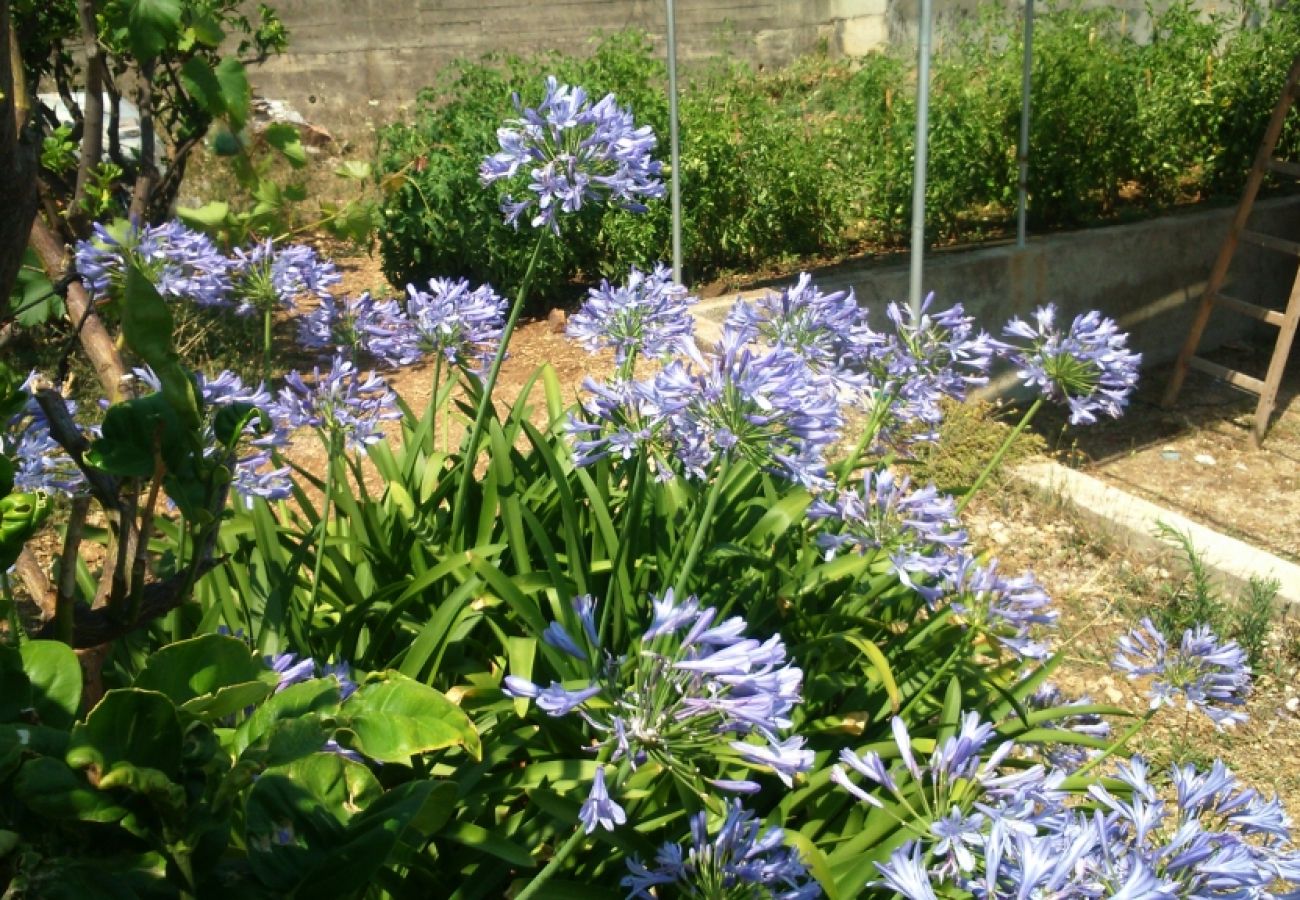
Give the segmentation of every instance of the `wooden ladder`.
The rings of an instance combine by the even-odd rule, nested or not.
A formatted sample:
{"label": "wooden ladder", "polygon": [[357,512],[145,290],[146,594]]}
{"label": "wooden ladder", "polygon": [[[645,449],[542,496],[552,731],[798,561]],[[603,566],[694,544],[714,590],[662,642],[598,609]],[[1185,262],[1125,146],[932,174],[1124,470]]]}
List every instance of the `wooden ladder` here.
{"label": "wooden ladder", "polygon": [[[1189,367],[1204,372],[1258,396],[1252,435],[1254,446],[1259,446],[1267,430],[1300,317],[1300,268],[1284,311],[1273,310],[1223,293],[1222,289],[1232,260],[1241,241],[1300,258],[1300,243],[1247,229],[1246,225],[1264,179],[1269,172],[1300,178],[1300,164],[1276,159],[1273,155],[1288,113],[1295,103],[1300,85],[1300,57],[1293,64],[1254,161],[1228,234],[1218,254],[1185,343],[1180,352],[1162,401],[1164,408],[1172,406],[1178,396]],[[1262,380],[1195,355],[1211,313],[1215,306],[1257,319],[1280,329],[1266,375]]]}

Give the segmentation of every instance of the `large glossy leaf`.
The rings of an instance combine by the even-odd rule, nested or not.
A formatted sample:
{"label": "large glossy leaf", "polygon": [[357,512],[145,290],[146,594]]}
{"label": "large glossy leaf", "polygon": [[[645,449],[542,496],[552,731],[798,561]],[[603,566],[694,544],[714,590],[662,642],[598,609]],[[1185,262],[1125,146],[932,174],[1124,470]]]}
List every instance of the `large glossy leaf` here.
{"label": "large glossy leaf", "polygon": [[181,0],[130,0],[127,4],[127,23],[126,36],[134,54],[140,61],[148,61],[160,55],[166,47],[178,38],[181,18]]}
{"label": "large glossy leaf", "polygon": [[19,771],[14,782],[14,796],[31,810],[45,817],[56,819],[72,819],[91,822],[112,822],[122,818],[127,812],[110,794],[96,790],[88,784],[83,776],[61,761],[48,757],[37,757],[26,762]]}
{"label": "large glossy leaf", "polygon": [[[256,702],[271,692],[276,679],[261,659],[254,655],[243,641],[227,635],[207,634],[165,646],[149,657],[134,683],[135,687],[164,694],[177,705],[187,704],[199,698],[212,698],[223,690],[256,682],[258,686],[240,688],[237,704],[216,715],[224,715]],[[188,708],[197,713],[230,704],[199,704]]]}
{"label": "large glossy leaf", "polygon": [[382,762],[407,763],[412,756],[456,746],[462,747],[474,758],[481,757],[481,747],[477,731],[467,715],[441,693],[390,669],[377,678],[361,685],[342,707],[339,724],[352,734],[354,747],[365,756]]}
{"label": "large glossy leaf", "polygon": [[106,773],[119,763],[127,763],[139,768],[152,768],[174,777],[179,770],[182,752],[182,734],[176,707],[166,695],[157,692],[129,688],[109,691],[82,722],[73,727],[67,756],[68,764],[78,768],[94,766],[100,773]]}
{"label": "large glossy leaf", "polygon": [[23,711],[30,705],[30,682],[24,670],[24,660],[17,650],[6,644],[0,644],[0,722],[10,722],[19,720]]}
{"label": "large glossy leaf", "polygon": [[70,728],[76,718],[82,694],[82,671],[75,653],[68,645],[57,641],[27,641],[20,648],[25,673],[30,683],[30,704],[42,723],[58,728]]}
{"label": "large glossy leaf", "polygon": [[309,876],[323,867],[346,841],[346,824],[356,810],[363,809],[383,794],[381,786],[367,767],[330,753],[319,753],[262,774],[250,792],[245,806],[245,837],[250,867],[269,888],[291,892]]}

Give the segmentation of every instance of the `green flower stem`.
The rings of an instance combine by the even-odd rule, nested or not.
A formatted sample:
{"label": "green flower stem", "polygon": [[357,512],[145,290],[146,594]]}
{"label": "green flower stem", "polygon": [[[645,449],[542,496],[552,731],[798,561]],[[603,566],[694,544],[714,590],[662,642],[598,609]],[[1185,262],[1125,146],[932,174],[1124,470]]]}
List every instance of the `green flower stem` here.
{"label": "green flower stem", "polygon": [[967,658],[969,649],[974,639],[975,629],[968,626],[957,645],[941,665],[932,674],[922,688],[914,693],[898,714],[905,721],[912,721],[911,716],[917,703],[924,698],[929,696],[932,690],[945,678],[955,665],[958,659]]}
{"label": "green flower stem", "polygon": [[836,488],[841,491],[846,485],[856,469],[859,461],[870,442],[876,435],[891,404],[896,391],[891,391],[882,402],[878,399],[861,437],[849,456],[845,458],[836,481]]}
{"label": "green flower stem", "polygon": [[474,422],[466,441],[461,474],[453,506],[451,529],[452,540],[460,535],[468,501],[469,487],[475,476],[474,472],[479,443],[482,438],[493,391],[506,355],[508,344],[522,312],[540,254],[550,232],[544,229],[539,233],[531,258],[518,288],[516,298],[504,327],[498,348],[483,384]]}
{"label": "green flower stem", "polygon": [[1157,711],[1156,709],[1150,709],[1132,725],[1109,747],[1099,755],[1090,760],[1081,767],[1072,773],[1072,777],[1081,777],[1123,749],[1134,736],[1151,721]]}
{"label": "green flower stem", "polygon": [[642,519],[640,514],[643,503],[647,467],[647,455],[643,452],[637,455],[634,473],[624,509],[624,521],[613,563],[608,599],[602,606],[599,635],[602,645],[606,645],[610,626],[614,629],[613,639],[616,645],[621,638],[621,627],[627,617],[619,614],[620,603],[634,609],[634,597],[619,597],[619,573],[628,560],[631,546]]}
{"label": "green flower stem", "polygon": [[686,558],[674,582],[674,592],[680,603],[680,596],[685,589],[704,544],[705,539],[713,520],[729,467],[729,459],[724,457],[709,491],[704,509],[699,521]]}
{"label": "green flower stem", "polygon": [[318,526],[312,582],[309,595],[305,622],[304,638],[310,634],[311,625],[318,602],[328,526],[333,506],[336,469],[336,457],[340,449],[338,436],[333,431],[325,442],[327,453],[327,471],[324,491],[325,495],[325,503]]}
{"label": "green flower stem", "polygon": [[274,310],[271,306],[266,306],[263,311],[263,358],[262,375],[266,384],[270,386],[272,371],[272,334]]}
{"label": "green flower stem", "polygon": [[[515,896],[513,900],[527,900],[543,887],[548,881],[556,875],[561,867],[579,846],[586,835],[583,825],[580,821],[573,833],[556,852],[537,876],[533,878],[523,890]],[[610,794],[614,795],[622,785],[628,773],[626,758],[619,766],[613,778]],[[597,758],[598,764],[606,761],[607,748],[602,748]]]}
{"label": "green flower stem", "polygon": [[990,459],[974,482],[966,491],[956,506],[956,515],[960,516],[969,503],[984,485],[987,480],[1000,464],[1013,443],[1025,429],[1044,403],[1044,398],[1040,395],[1029,408],[1019,422],[1003,442],[996,452]]}
{"label": "green flower stem", "polygon": [[429,423],[430,432],[429,437],[428,451],[430,455],[437,452],[437,417],[439,409],[438,397],[441,386],[441,377],[443,357],[442,353],[437,353],[435,360],[435,367],[430,396],[425,411],[425,418]]}
{"label": "green flower stem", "polygon": [[513,900],[528,900],[552,878],[557,874],[560,868],[574,852],[582,842],[585,835],[584,827],[579,823],[574,832],[556,852],[545,866]]}

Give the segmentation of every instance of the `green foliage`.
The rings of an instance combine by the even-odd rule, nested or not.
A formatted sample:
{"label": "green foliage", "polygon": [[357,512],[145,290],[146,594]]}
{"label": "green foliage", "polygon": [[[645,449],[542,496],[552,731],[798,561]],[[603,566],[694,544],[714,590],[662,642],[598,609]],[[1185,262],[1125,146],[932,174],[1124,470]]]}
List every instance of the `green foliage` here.
{"label": "green foliage", "polygon": [[1265,661],[1265,652],[1278,618],[1277,594],[1279,586],[1276,581],[1252,578],[1236,600],[1225,598],[1189,535],[1162,522],[1158,524],[1158,535],[1174,547],[1186,575],[1178,581],[1161,586],[1151,618],[1164,634],[1180,636],[1184,630],[1203,624],[1208,625],[1220,638],[1236,640],[1246,651],[1252,666],[1258,670]]}
{"label": "green foliage", "polygon": [[[1117,11],[1058,2],[1036,18],[1029,183],[1031,223],[1038,228],[1072,227],[1239,190],[1292,58],[1300,51],[1300,12],[1284,6],[1239,29],[1221,15],[1203,17],[1185,0],[1154,14],[1152,41],[1139,44],[1128,20]],[[911,56],[901,53],[873,53],[847,66],[813,55],[783,72],[755,72],[743,66],[716,64],[688,72],[681,94],[683,240],[687,278],[693,281],[849,251],[864,245],[895,247],[905,244],[909,229],[915,106]],[[493,56],[448,67],[422,95],[413,120],[381,131],[379,165],[383,199],[381,245],[386,275],[397,284],[455,273],[499,285],[518,282],[532,246],[527,226],[517,231],[501,223],[496,192],[478,188],[477,164],[495,148],[494,125],[514,113],[508,97],[517,90],[524,104],[535,103],[540,76],[549,73],[599,95],[611,91],[661,137],[659,158],[667,160],[663,63],[642,35],[624,33],[605,38],[590,55]],[[938,48],[932,69],[927,210],[931,241],[967,241],[1005,233],[1012,223],[1016,194],[1022,36],[1019,22],[1004,8],[989,8]],[[589,280],[660,260],[668,245],[669,211],[659,203],[641,217],[614,210],[588,210],[561,249],[544,260],[537,280],[540,302],[561,298],[574,280]],[[1280,155],[1300,145],[1289,128]]]}
{"label": "green foliage", "polygon": [[[74,890],[90,896],[202,896],[230,892],[268,898],[309,890],[352,896],[443,827],[454,787],[436,778],[410,779],[412,758],[447,758],[478,742],[477,731],[440,693],[395,675],[374,675],[367,686],[342,703],[335,678],[314,679],[272,695],[276,675],[238,639],[211,634],[163,647],[146,659],[133,684],[110,691],[81,717],[81,670],[74,652],[61,642],[30,641],[17,651],[0,644],[0,870],[13,890],[36,896],[63,896]],[[328,750],[327,740],[360,733],[368,728],[388,737],[391,749],[383,783],[367,766]],[[403,733],[401,716],[393,716],[394,693],[423,708],[420,734]],[[431,740],[423,735],[445,723],[444,739]]]}

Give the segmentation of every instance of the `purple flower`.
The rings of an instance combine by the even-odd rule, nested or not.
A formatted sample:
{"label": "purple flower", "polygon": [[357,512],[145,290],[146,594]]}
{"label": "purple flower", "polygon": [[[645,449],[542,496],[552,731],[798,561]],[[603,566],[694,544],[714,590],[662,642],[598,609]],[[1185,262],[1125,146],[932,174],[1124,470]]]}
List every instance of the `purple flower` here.
{"label": "purple flower", "polygon": [[[252,447],[235,458],[232,487],[249,508],[255,498],[271,501],[287,499],[292,495],[293,484],[290,467],[276,465],[270,449],[288,446],[289,436],[281,422],[269,414],[264,418],[254,414],[244,428],[241,436]],[[264,385],[245,386],[237,374],[224,370],[215,378],[209,379],[200,373],[196,378],[205,408],[210,412],[208,428],[212,428],[211,419],[221,407],[234,403],[247,403],[267,412],[273,408],[273,400]]]}
{"label": "purple flower", "polygon": [[944,579],[937,589],[921,589],[932,600],[942,596],[949,597],[952,608],[964,616],[968,625],[988,633],[1018,656],[1030,659],[1043,659],[1050,653],[1049,646],[1033,637],[1032,630],[1039,626],[1055,626],[1058,616],[1049,597],[1029,572],[1014,578],[1004,578],[999,574],[996,559],[982,564],[971,554],[961,553],[954,558],[944,571]]}
{"label": "purple flower", "polygon": [[310,657],[299,657],[296,653],[286,652],[266,658],[268,665],[279,677],[275,692],[280,692],[292,685],[307,681],[316,677],[316,662]]}
{"label": "purple flower", "polygon": [[670,270],[660,263],[648,275],[633,266],[624,285],[614,286],[604,279],[599,288],[591,288],[582,306],[569,320],[566,334],[593,353],[604,347],[613,348],[619,366],[640,356],[661,357],[691,352],[694,339],[694,321],[687,308],[697,301],[681,286],[672,281]]}
{"label": "purple flower", "polygon": [[1005,335],[1025,341],[1025,346],[1006,346],[1007,351],[1026,385],[1037,388],[1049,399],[1069,405],[1071,424],[1092,424],[1101,412],[1118,419],[1136,383],[1141,356],[1127,351],[1127,334],[1119,333],[1115,322],[1094,310],[1075,317],[1067,333],[1062,334],[1056,326],[1056,308],[1049,304],[1036,310],[1033,324],[1015,317],[1005,328]]}
{"label": "purple flower", "polygon": [[663,895],[653,889],[662,886],[675,886],[674,896],[770,897],[779,900],[811,900],[821,896],[821,888],[809,875],[797,852],[784,844],[784,832],[779,828],[762,829],[761,823],[754,814],[733,800],[715,837],[710,841],[706,815],[702,810],[691,817],[691,840],[685,852],[679,844],[667,843],[657,852],[652,869],[633,857],[628,863],[629,873],[620,883],[630,891],[629,897],[651,898]]}
{"label": "purple flower", "polygon": [[[1044,760],[1055,769],[1072,772],[1082,766],[1099,751],[1073,743],[1046,744],[1042,749]],[[1053,722],[1049,727],[1064,730],[1088,737],[1105,738],[1111,733],[1111,726],[1097,714],[1083,713],[1076,715],[1070,715]],[[1086,695],[1075,700],[1067,700],[1060,690],[1050,682],[1046,682],[1029,698],[1028,707],[1036,709],[1091,705],[1092,700]]]}
{"label": "purple flower", "polygon": [[588,798],[579,810],[579,818],[587,834],[592,834],[598,825],[608,831],[614,831],[616,827],[626,823],[626,812],[619,804],[611,799],[606,787],[604,773],[604,766],[598,766]]}
{"label": "purple flower", "polygon": [[1247,719],[1246,713],[1233,708],[1243,706],[1251,688],[1251,672],[1245,652],[1236,641],[1221,642],[1208,627],[1203,625],[1185,631],[1178,647],[1173,649],[1149,618],[1144,618],[1136,629],[1120,639],[1113,665],[1132,679],[1152,677],[1149,695],[1152,710],[1176,702],[1180,696],[1188,709],[1198,709],[1208,716],[1220,730]]}
{"label": "purple flower", "polygon": [[270,311],[280,308],[292,311],[296,308],[296,299],[302,295],[310,293],[322,298],[329,294],[327,288],[339,282],[341,278],[332,262],[321,258],[311,246],[294,244],[277,246],[269,239],[246,250],[236,248],[232,269],[234,288],[240,300],[235,312],[241,315]]}
{"label": "purple flower", "polygon": [[[44,412],[31,394],[43,379],[34,369],[19,389],[27,393],[28,399],[22,410],[10,418],[0,436],[0,451],[10,458],[14,465],[14,489],[25,492],[43,492],[51,494],[75,494],[86,488],[84,476],[68,454],[53,438]],[[71,414],[75,414],[76,404],[72,401],[65,401]]]}
{"label": "purple flower", "polygon": [[77,242],[76,251],[76,267],[84,285],[95,297],[120,299],[127,268],[127,257],[132,258],[164,297],[176,300],[187,300],[201,306],[225,306],[231,289],[230,261],[220,253],[208,237],[174,220],[159,225],[129,226],[116,233],[98,223],[94,224],[94,240]]}
{"label": "purple flower", "polygon": [[575,213],[586,204],[611,204],[635,211],[644,211],[642,199],[662,197],[661,165],[650,156],[657,142],[649,126],[635,127],[630,110],[620,108],[611,93],[593,105],[584,89],[561,84],[553,77],[547,77],[545,98],[537,108],[524,108],[516,95],[515,106],[521,116],[496,132],[501,150],[485,159],[479,171],[484,185],[503,180],[521,182],[527,174],[529,196],[521,201],[506,193],[500,205],[507,222],[517,226],[520,217],[531,211],[533,227],[547,226],[559,234],[559,213]]}
{"label": "purple flower", "polygon": [[873,417],[880,422],[883,437],[890,437],[906,426],[914,431],[908,436],[913,440],[934,440],[937,436],[937,426],[943,416],[941,401],[945,398],[964,400],[968,386],[986,383],[988,371],[997,345],[987,333],[975,329],[974,318],[966,316],[960,303],[939,313],[929,313],[935,295],[931,294],[924,299],[919,316],[895,303],[887,306],[887,314],[895,331],[867,356],[864,364],[870,376],[866,386],[867,404]]}
{"label": "purple flower", "polygon": [[852,290],[823,293],[814,285],[808,273],[801,273],[795,285],[753,301],[738,300],[727,317],[726,324],[746,335],[748,341],[758,340],[768,347],[779,347],[792,351],[814,370],[831,378],[848,397],[863,390],[868,385],[868,375],[863,366],[884,347],[885,337],[874,332],[867,326],[867,310],[859,305]]}
{"label": "purple flower", "polygon": [[306,349],[327,351],[330,356],[340,352],[351,358],[357,352],[379,356],[371,346],[375,339],[387,336],[396,326],[403,314],[395,300],[375,300],[367,291],[357,296],[336,298],[329,294],[322,295],[317,307],[298,321],[298,341]]}
{"label": "purple flower", "polygon": [[471,370],[483,368],[496,355],[504,326],[508,303],[487,284],[472,289],[466,279],[455,280],[437,278],[429,280],[427,292],[408,284],[405,313],[395,315],[371,330],[370,350],[393,366],[407,365],[431,354],[441,355],[448,364]]}
{"label": "purple flower", "polygon": [[911,842],[894,851],[888,863],[875,863],[883,879],[878,885],[890,889],[908,900],[937,900],[921,854],[921,845],[916,842]]}
{"label": "purple flower", "polygon": [[738,457],[813,489],[827,486],[824,454],[838,439],[843,420],[833,383],[816,373],[792,351],[781,348],[758,354],[745,345],[744,333],[725,327],[717,353],[699,359],[694,370],[674,361],[654,378],[655,404],[665,412],[666,431],[676,456],[688,474],[704,479],[717,458]]}
{"label": "purple flower", "polygon": [[329,371],[322,373],[319,367],[314,368],[310,384],[295,370],[285,377],[286,384],[273,404],[275,416],[282,419],[292,428],[310,426],[341,440],[350,449],[357,450],[382,439],[382,421],[401,418],[395,396],[382,377],[373,372],[360,374],[352,363],[336,356]]}
{"label": "purple flower", "polygon": [[[772,770],[789,785],[792,774],[811,769],[813,753],[804,749],[802,739],[781,737],[792,726],[790,715],[801,696],[802,671],[788,663],[785,646],[777,635],[762,641],[746,636],[747,624],[738,616],[718,622],[716,609],[702,608],[693,596],[678,604],[669,590],[662,599],[652,597],[653,618],[649,627],[618,657],[598,647],[592,598],[579,596],[573,605],[590,648],[584,648],[570,631],[552,623],[543,635],[546,643],[564,651],[563,664],[583,672],[574,690],[553,681],[548,689],[514,675],[503,679],[503,692],[512,697],[529,699],[554,718],[576,712],[597,734],[596,745],[609,749],[611,760],[629,759],[634,769],[650,758],[686,779],[699,779],[702,767],[738,762]],[[751,784],[714,771],[714,785],[734,785],[737,790],[750,790]]]}
{"label": "purple flower", "polygon": [[889,468],[865,474],[862,489],[855,491],[842,491],[830,501],[821,497],[814,499],[807,512],[808,519],[823,521],[824,526],[815,541],[824,549],[828,560],[845,548],[861,553],[873,552],[888,558],[898,575],[911,586],[917,579],[939,575],[945,570],[948,556],[965,545],[966,537],[956,516],[955,503],[951,497],[939,494],[933,485],[909,492],[909,479],[905,476],[900,483]]}

